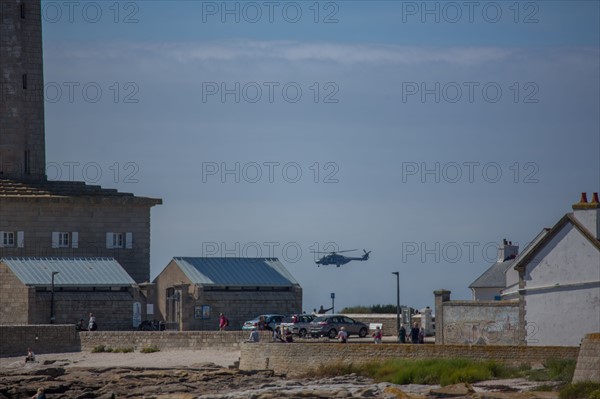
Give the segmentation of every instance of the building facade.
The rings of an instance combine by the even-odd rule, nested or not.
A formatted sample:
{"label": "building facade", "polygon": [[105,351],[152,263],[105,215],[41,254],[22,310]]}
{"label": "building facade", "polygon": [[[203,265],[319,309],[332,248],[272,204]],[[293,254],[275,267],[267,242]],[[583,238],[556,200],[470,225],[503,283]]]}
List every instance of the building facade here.
{"label": "building facade", "polygon": [[0,324],[75,324],[82,318],[87,326],[90,312],[95,315],[99,330],[131,330],[138,326],[141,321],[146,318],[146,301],[139,288],[123,268],[113,258],[8,258],[0,258]]}
{"label": "building facade", "polygon": [[175,257],[154,280],[158,313],[159,317],[166,321],[168,325],[181,330],[219,330],[219,313],[225,314],[230,322],[229,329],[239,330],[245,321],[250,320],[261,314],[289,314],[302,312],[302,290],[299,284],[276,258],[195,258]]}

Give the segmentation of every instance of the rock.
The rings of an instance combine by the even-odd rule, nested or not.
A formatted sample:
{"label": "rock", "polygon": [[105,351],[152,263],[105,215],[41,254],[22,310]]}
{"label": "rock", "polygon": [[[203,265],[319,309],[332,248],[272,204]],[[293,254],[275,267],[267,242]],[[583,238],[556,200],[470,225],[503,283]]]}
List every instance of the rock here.
{"label": "rock", "polygon": [[464,383],[459,383],[438,388],[430,390],[429,395],[433,396],[437,398],[448,398],[466,396],[475,393],[475,391],[470,384]]}

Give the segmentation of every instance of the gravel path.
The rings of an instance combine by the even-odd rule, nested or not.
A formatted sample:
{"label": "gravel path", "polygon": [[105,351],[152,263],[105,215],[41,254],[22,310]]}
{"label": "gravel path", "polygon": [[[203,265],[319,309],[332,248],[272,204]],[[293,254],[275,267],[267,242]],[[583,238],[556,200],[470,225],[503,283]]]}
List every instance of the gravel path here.
{"label": "gravel path", "polygon": [[102,353],[80,352],[36,355],[36,362],[24,365],[24,356],[0,358],[0,369],[12,369],[26,367],[39,367],[44,364],[52,361],[61,363],[61,367],[69,368],[74,367],[127,367],[160,368],[188,367],[196,364],[211,363],[224,367],[230,366],[239,361],[240,351],[211,350],[173,350],[150,353],[141,353],[137,352],[127,353]]}

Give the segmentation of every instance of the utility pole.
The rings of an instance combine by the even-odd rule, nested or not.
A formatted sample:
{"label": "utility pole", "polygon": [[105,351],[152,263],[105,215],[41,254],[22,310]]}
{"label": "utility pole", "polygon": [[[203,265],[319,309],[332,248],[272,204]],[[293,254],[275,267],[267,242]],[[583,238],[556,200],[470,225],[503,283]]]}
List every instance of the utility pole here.
{"label": "utility pole", "polygon": [[397,316],[396,320],[397,328],[397,333],[399,336],[400,330],[400,293],[399,276],[399,272],[392,272],[392,274],[396,275],[397,285]]}
{"label": "utility pole", "polygon": [[56,271],[53,271],[51,275],[51,309],[50,320],[50,324],[54,324],[55,319],[54,312],[54,285],[55,275],[60,273]]}

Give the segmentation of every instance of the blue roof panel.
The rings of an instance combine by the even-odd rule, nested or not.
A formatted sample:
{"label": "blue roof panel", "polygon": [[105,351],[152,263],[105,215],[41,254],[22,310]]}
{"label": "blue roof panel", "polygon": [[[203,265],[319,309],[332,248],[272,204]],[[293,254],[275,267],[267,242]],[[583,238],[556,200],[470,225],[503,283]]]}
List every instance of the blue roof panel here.
{"label": "blue roof panel", "polygon": [[298,284],[277,258],[230,258],[196,257],[175,257],[174,260],[190,280],[194,284],[205,285],[228,286],[287,287]]}
{"label": "blue roof panel", "polygon": [[52,272],[58,272],[54,280],[56,287],[77,286],[103,286],[120,287],[133,285],[136,283],[114,258],[51,258],[6,257],[0,259],[0,263],[5,263],[23,284],[30,286],[51,286]]}

